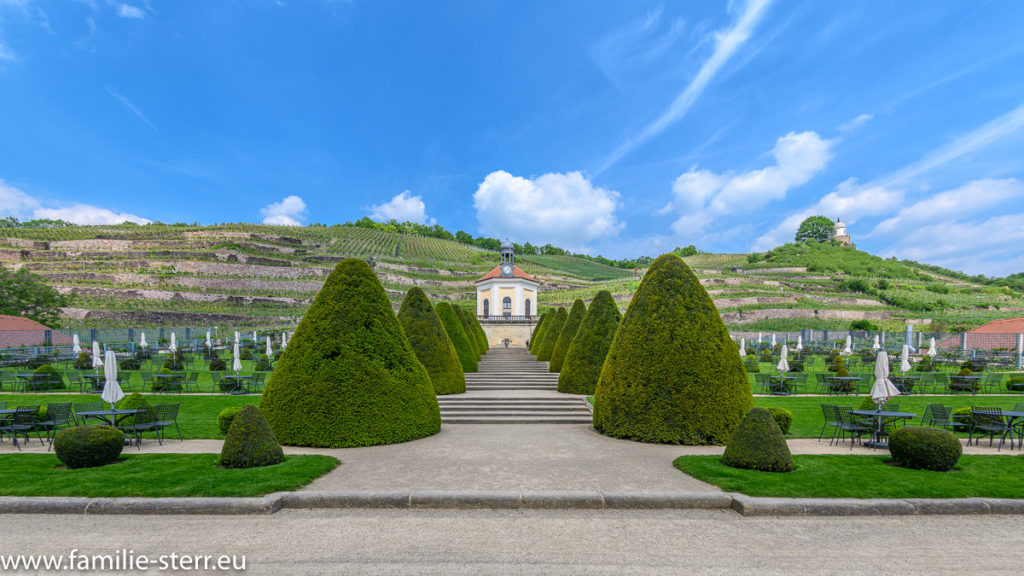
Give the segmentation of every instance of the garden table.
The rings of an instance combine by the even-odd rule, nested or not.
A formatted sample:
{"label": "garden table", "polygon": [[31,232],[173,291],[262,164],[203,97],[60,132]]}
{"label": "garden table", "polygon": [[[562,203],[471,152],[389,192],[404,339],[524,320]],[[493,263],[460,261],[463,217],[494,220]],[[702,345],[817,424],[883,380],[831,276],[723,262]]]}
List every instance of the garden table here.
{"label": "garden table", "polygon": [[87,391],[91,393],[102,392],[103,386],[100,381],[105,378],[105,376],[94,372],[81,373],[82,378],[89,381],[90,385]]}
{"label": "garden table", "polygon": [[227,391],[233,394],[241,394],[245,393],[245,385],[249,380],[252,377],[248,375],[242,375],[235,374],[231,375],[226,375],[222,376],[222,381],[226,380],[232,384],[232,385]]}
{"label": "garden table", "polygon": [[894,376],[890,375],[890,379],[902,394],[912,394],[913,389],[921,378],[919,375],[908,375]]}
{"label": "garden table", "polygon": [[[1006,423],[1011,432],[1011,450],[1013,446],[1013,438],[1012,436],[1014,427],[1018,425],[1016,420],[1024,419],[1024,411],[1019,411],[1003,410],[1001,415],[1006,419]],[[1018,449],[1022,449],[1022,442],[1024,439],[1019,436]],[[1,415],[4,412],[0,412]]]}
{"label": "garden table", "polygon": [[954,375],[950,377],[949,391],[962,391],[969,390],[973,394],[977,394],[983,376],[962,376]]}
{"label": "garden table", "polygon": [[78,412],[77,416],[84,418],[96,418],[109,425],[116,427],[118,423],[124,419],[124,417],[136,414],[142,411],[141,409],[119,410],[110,410],[88,411]]}
{"label": "garden table", "polygon": [[[856,386],[859,382],[861,378],[858,376],[829,376],[827,379],[828,386],[831,393],[844,393],[856,392]],[[851,383],[855,389],[851,391],[846,389]]]}
{"label": "garden table", "polygon": [[787,383],[789,381],[797,380],[797,376],[782,374],[770,375],[770,394],[789,395],[791,391]]}
{"label": "garden table", "polygon": [[884,430],[885,425],[900,420],[908,420],[917,416],[913,413],[888,411],[868,410],[850,410],[850,414],[859,416],[872,417],[875,422],[875,428],[872,434],[872,440],[863,444],[872,448],[888,448],[888,442],[883,440],[886,436]]}
{"label": "garden table", "polygon": [[159,390],[154,390],[163,392],[172,391],[176,391],[180,392],[182,388],[182,383],[185,377],[184,374],[158,374],[160,373],[152,375],[155,381],[160,383]]}

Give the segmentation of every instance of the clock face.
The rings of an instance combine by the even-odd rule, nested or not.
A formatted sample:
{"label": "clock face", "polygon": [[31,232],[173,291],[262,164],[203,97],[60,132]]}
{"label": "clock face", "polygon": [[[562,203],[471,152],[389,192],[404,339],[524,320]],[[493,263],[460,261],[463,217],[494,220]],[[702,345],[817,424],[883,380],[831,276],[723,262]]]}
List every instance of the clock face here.
{"label": "clock face", "polygon": [[501,265],[501,270],[502,274],[506,275],[510,275],[512,272],[512,267],[511,265],[506,263]]}

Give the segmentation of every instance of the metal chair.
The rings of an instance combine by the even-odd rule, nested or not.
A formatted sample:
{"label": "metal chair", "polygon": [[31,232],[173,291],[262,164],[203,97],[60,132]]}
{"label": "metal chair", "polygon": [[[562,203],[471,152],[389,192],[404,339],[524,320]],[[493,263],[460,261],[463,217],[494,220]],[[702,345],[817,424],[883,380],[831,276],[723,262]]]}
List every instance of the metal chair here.
{"label": "metal chair", "polygon": [[921,417],[921,426],[939,427],[948,429],[950,425],[950,420],[952,412],[952,408],[947,407],[942,404],[929,403],[926,407]]}
{"label": "metal chair", "polygon": [[188,373],[185,379],[184,383],[184,387],[185,391],[199,391],[198,381],[199,373],[194,371]]}
{"label": "metal chair", "polygon": [[[12,438],[15,446],[20,452],[21,448],[18,441],[19,434],[24,436],[26,443],[29,441],[29,432],[36,430],[36,426],[40,405],[32,406],[18,406],[11,420],[0,428],[0,434],[5,434]],[[41,436],[39,441],[43,442]]]}
{"label": "metal chair", "polygon": [[180,406],[180,403],[169,403],[167,404],[159,404],[154,407],[156,416],[156,420],[153,425],[158,435],[158,440],[162,446],[163,433],[163,429],[173,425],[175,426],[179,441],[183,441],[177,422],[177,418]]}
{"label": "metal chair", "polygon": [[770,391],[771,385],[770,379],[770,375],[765,373],[755,373],[755,383],[759,390],[758,394],[759,393],[764,394]]}
{"label": "metal chair", "polygon": [[1013,448],[1013,440],[1012,429],[1005,422],[1000,408],[994,408],[976,407],[972,406],[971,411],[971,425],[969,433],[968,447],[972,444],[975,434],[978,434],[978,439],[987,436],[990,438],[990,447],[996,434],[1001,434],[1001,441],[998,449],[1001,449],[1007,435],[1010,435],[1011,449]]}
{"label": "metal chair", "polygon": [[53,441],[57,432],[61,429],[69,427],[73,424],[72,403],[49,403],[46,409],[46,420],[41,422],[37,422],[37,428],[43,430],[46,434],[48,445],[48,452],[52,447]]}
{"label": "metal chair", "polygon": [[142,391],[144,391],[148,388],[149,392],[153,390],[153,376],[152,372],[148,371],[141,371],[139,372],[143,382],[143,386]]}
{"label": "metal chair", "polygon": [[159,433],[156,429],[156,423],[158,419],[155,407],[149,406],[143,406],[138,409],[141,410],[130,417],[129,423],[118,427],[125,435],[134,437],[137,448],[141,451],[141,434],[148,432],[156,432],[159,440]]}
{"label": "metal chair", "polygon": [[97,402],[78,403],[73,405],[73,410],[76,424],[82,425],[86,423],[86,418],[79,416],[80,413],[85,412],[103,411],[107,405],[101,401]]}
{"label": "metal chair", "polygon": [[833,427],[833,439],[835,434],[835,429],[838,425],[838,420],[836,417],[834,409],[836,405],[820,404],[822,411],[824,423],[819,433],[818,441],[820,442],[823,437],[824,431],[829,427]]}
{"label": "metal chair", "polygon": [[841,441],[845,439],[846,433],[850,433],[851,447],[851,451],[856,440],[861,438],[863,435],[872,433],[873,428],[871,425],[862,421],[850,412],[854,409],[850,407],[834,406],[835,411],[838,423],[837,430],[841,437]]}
{"label": "metal chair", "polygon": [[991,393],[998,392],[1002,384],[1004,374],[1002,373],[990,372],[985,375],[981,383],[982,389],[987,393]]}

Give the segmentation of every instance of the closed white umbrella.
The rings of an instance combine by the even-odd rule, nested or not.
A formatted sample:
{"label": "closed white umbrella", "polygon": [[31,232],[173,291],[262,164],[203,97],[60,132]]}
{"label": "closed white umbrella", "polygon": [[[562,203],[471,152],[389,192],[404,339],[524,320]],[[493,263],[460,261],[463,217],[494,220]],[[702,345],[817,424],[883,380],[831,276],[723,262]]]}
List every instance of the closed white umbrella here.
{"label": "closed white umbrella", "polygon": [[211,335],[210,331],[206,331],[206,339],[205,344],[208,349],[212,349],[212,342]]}
{"label": "closed white umbrella", "polygon": [[140,347],[144,349],[148,347],[148,342],[147,344],[145,333],[143,332],[141,333],[140,342]]}
{"label": "closed white umbrella", "polygon": [[798,335],[798,338],[797,343],[795,348],[798,352],[803,350],[802,341],[802,335]]}
{"label": "closed white umbrella", "polygon": [[776,335],[773,333],[771,337],[771,346],[773,349],[776,345]]}
{"label": "closed white umbrella", "polygon": [[104,365],[104,361],[100,359],[100,348],[98,342],[94,340],[92,348],[92,366],[95,370]]}
{"label": "closed white umbrella", "polygon": [[271,340],[270,335],[266,336],[266,354],[269,358],[273,356],[272,348],[271,344]]}
{"label": "closed white umbrella", "polygon": [[253,333],[253,341],[254,343],[257,342],[257,333],[255,330]]}
{"label": "closed white umbrella", "polygon": [[933,336],[930,340],[929,350],[927,355],[933,358],[936,357],[937,354],[935,338]]}
{"label": "closed white umbrella", "polygon": [[232,369],[236,374],[241,371],[242,368],[240,359],[239,344],[236,339],[233,348],[233,360]]}
{"label": "closed white umbrella", "polygon": [[176,340],[176,336],[174,332],[172,332],[170,336],[170,343],[168,349],[169,351],[173,353],[177,351]]}
{"label": "closed white umbrella", "polygon": [[741,340],[739,348],[739,353],[741,357],[741,358],[746,356],[745,343],[745,338],[741,338]]}
{"label": "closed white umbrella", "polygon": [[879,342],[879,335],[876,334],[874,337],[873,350],[878,350],[882,347],[881,346]]}
{"label": "closed white umbrella", "polygon": [[118,368],[114,350],[108,350],[105,357],[106,363],[104,368],[106,381],[102,393],[101,398],[110,404],[111,411],[115,404],[125,396],[119,385],[117,378]]}
{"label": "closed white umbrella", "polygon": [[780,361],[777,366],[780,373],[784,373],[789,371],[790,369],[788,362],[788,345],[783,343],[781,350],[781,357]]}
{"label": "closed white umbrella", "polygon": [[762,342],[762,333],[760,332],[758,332],[757,341],[759,347]]}
{"label": "closed white umbrella", "polygon": [[73,354],[76,356],[81,353],[82,349],[81,350],[80,342],[79,338],[77,334],[73,334]]}
{"label": "closed white umbrella", "polygon": [[912,367],[909,361],[909,345],[904,344],[902,349],[901,356],[901,372],[905,373],[910,371]]}
{"label": "closed white umbrella", "polygon": [[841,352],[841,355],[846,356],[852,355],[853,351],[852,350],[852,339],[850,335],[847,335],[844,347]]}
{"label": "closed white umbrella", "polygon": [[888,355],[885,351],[881,351],[877,354],[874,373],[875,379],[871,392],[871,396],[874,403],[879,406],[883,404],[893,397],[900,395],[899,391],[893,383],[888,379],[889,371],[889,362]]}
{"label": "closed white umbrella", "polygon": [[234,340],[236,343],[240,341],[240,335],[238,331],[235,331],[234,336],[235,336]]}

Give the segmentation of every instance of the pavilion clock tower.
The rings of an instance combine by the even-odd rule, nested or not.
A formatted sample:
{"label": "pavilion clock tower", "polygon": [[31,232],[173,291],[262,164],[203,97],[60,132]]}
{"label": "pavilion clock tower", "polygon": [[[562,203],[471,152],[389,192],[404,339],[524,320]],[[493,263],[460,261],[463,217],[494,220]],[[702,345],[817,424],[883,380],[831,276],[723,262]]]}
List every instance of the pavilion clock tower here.
{"label": "pavilion clock tower", "polygon": [[537,296],[540,283],[534,278],[524,272],[515,265],[514,245],[507,240],[501,245],[499,265],[475,282],[477,297],[477,313],[478,317],[498,319],[505,318],[532,318],[537,313]]}

